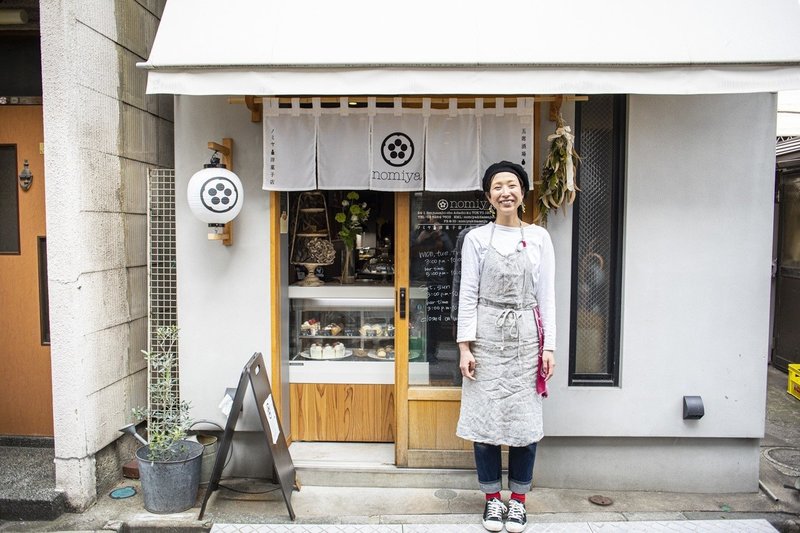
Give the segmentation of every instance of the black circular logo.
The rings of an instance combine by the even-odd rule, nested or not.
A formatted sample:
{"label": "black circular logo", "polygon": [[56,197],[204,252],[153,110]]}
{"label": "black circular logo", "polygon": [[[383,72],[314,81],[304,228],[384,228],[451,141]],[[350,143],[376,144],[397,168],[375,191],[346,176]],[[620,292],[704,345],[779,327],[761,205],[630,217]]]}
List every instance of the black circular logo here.
{"label": "black circular logo", "polygon": [[386,136],[381,147],[381,154],[384,161],[388,164],[394,167],[398,167],[406,165],[412,158],[414,153],[414,145],[410,137],[404,133],[400,132],[395,132]]}
{"label": "black circular logo", "polygon": [[238,190],[235,184],[228,178],[219,176],[208,179],[202,186],[200,192],[202,204],[209,210],[216,213],[223,213],[232,209],[236,204],[238,200]]}

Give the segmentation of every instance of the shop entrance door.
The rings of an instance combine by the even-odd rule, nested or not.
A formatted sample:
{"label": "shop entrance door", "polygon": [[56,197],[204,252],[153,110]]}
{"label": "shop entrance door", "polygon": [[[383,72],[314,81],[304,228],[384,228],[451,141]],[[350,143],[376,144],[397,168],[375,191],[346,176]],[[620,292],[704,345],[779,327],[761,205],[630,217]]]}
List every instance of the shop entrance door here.
{"label": "shop entrance door", "polygon": [[795,173],[786,176],[780,175],[779,234],[774,326],[774,345],[772,357],[772,365],[786,372],[789,364],[800,363],[800,330],[796,327],[800,317],[800,174]]}
{"label": "shop entrance door", "polygon": [[399,358],[396,394],[398,398],[398,425],[397,464],[410,467],[470,468],[474,466],[471,443],[458,438],[455,433],[460,408],[461,378],[459,367],[459,354],[456,342],[457,290],[459,282],[459,255],[461,240],[468,230],[490,220],[487,201],[480,191],[453,193],[423,192],[404,195],[398,206],[397,218],[403,235],[408,235],[407,247],[397,258],[399,292],[406,288],[406,318],[397,317],[398,323],[405,320],[398,328],[408,336],[397,344],[406,348],[406,356]]}

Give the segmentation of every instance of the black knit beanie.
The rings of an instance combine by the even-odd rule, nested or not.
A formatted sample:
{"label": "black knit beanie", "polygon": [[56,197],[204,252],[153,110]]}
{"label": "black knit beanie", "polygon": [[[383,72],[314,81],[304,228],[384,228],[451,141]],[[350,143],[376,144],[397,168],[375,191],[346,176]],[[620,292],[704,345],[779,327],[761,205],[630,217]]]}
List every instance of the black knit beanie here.
{"label": "black knit beanie", "polygon": [[491,184],[492,178],[497,174],[501,172],[510,172],[518,177],[523,190],[523,199],[530,189],[529,179],[527,173],[521,165],[504,160],[490,165],[486,170],[482,182],[483,191],[488,192]]}

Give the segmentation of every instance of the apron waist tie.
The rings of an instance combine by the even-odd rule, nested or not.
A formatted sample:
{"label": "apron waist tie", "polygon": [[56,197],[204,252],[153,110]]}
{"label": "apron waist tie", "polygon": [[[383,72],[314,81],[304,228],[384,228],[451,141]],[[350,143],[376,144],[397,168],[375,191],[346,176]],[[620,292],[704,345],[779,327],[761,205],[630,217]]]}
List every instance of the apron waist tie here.
{"label": "apron waist tie", "polygon": [[505,308],[497,317],[495,324],[501,331],[501,349],[505,348],[505,336],[502,332],[504,328],[508,328],[509,335],[513,337],[517,337],[519,343],[521,341],[518,328],[518,321],[522,314],[520,311],[512,308]]}

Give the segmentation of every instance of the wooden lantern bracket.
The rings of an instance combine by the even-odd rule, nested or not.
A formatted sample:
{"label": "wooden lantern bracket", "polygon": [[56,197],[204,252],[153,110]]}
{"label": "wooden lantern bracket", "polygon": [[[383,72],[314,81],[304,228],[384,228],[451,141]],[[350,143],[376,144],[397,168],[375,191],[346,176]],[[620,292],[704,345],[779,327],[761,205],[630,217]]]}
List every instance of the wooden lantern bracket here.
{"label": "wooden lantern bracket", "polygon": [[[221,155],[221,161],[227,170],[233,171],[233,138],[223,138],[221,144],[210,140],[207,145],[209,149],[213,150]],[[233,243],[233,221],[224,224],[223,234],[209,234],[209,239],[214,240],[220,240],[226,246],[231,246]]]}

